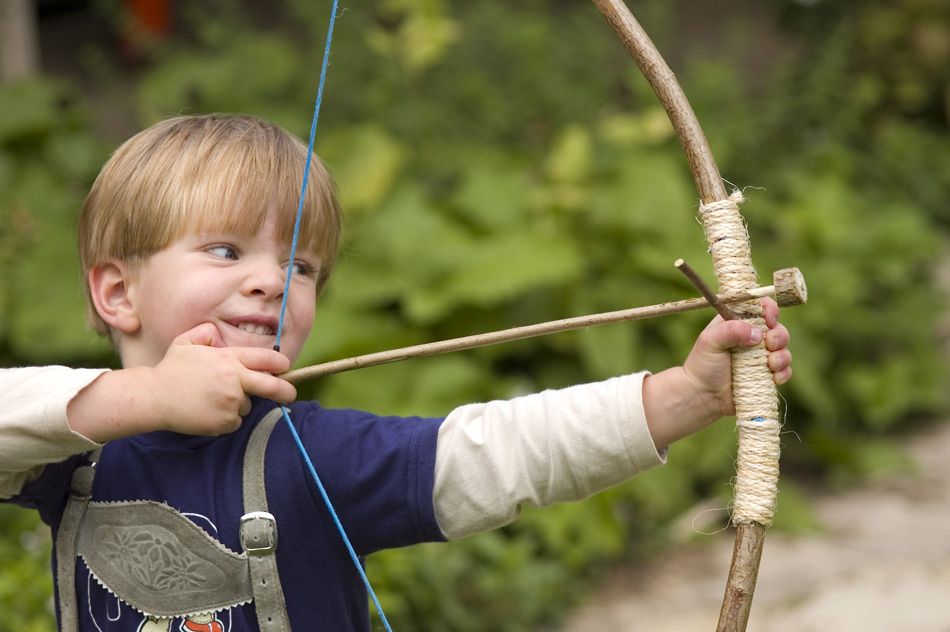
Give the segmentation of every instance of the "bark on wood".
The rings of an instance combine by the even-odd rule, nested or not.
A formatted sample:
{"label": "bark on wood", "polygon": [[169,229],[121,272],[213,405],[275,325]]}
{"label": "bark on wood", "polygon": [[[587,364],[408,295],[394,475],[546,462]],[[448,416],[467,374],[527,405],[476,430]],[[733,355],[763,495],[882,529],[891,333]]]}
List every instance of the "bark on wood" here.
{"label": "bark on wood", "polygon": [[726,587],[717,628],[717,632],[732,632],[746,629],[751,609],[752,601],[763,549],[766,528],[756,523],[738,524],[737,529],[732,561]]}

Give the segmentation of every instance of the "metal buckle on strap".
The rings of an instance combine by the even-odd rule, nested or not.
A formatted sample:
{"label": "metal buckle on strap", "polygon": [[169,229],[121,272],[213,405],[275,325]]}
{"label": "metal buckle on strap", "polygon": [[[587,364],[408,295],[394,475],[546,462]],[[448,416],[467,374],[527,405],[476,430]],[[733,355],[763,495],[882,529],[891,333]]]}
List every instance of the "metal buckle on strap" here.
{"label": "metal buckle on strap", "polygon": [[250,556],[259,556],[271,554],[276,550],[277,542],[277,530],[276,519],[271,513],[259,511],[243,515],[240,522],[240,530],[241,542],[245,552]]}

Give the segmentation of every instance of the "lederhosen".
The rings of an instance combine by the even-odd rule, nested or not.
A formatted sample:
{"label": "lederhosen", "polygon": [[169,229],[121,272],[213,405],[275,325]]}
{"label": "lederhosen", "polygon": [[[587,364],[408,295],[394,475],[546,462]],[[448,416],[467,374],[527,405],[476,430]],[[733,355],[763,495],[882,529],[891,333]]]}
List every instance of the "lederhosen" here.
{"label": "lederhosen", "polygon": [[[276,562],[277,526],[273,515],[269,513],[264,482],[265,451],[270,435],[281,415],[281,410],[276,408],[264,416],[253,431],[245,452],[243,471],[244,514],[240,524],[240,537],[244,553],[233,553],[192,521],[166,504],[150,501],[111,502],[107,503],[90,502],[95,469],[101,449],[93,452],[75,471],[71,480],[71,490],[57,536],[57,588],[62,632],[78,632],[78,608],[75,582],[77,556],[82,556],[87,566],[107,589],[134,608],[149,616],[168,618],[215,612],[253,601],[261,632],[291,632]],[[192,574],[202,576],[200,584],[170,586],[149,573],[149,558],[159,547],[164,560],[170,555],[200,571]]]}

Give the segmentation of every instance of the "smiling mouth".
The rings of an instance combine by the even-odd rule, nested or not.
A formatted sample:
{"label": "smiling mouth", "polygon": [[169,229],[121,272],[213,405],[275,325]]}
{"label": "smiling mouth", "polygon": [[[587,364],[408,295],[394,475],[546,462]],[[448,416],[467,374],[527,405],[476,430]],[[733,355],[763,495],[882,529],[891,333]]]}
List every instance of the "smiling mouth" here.
{"label": "smiling mouth", "polygon": [[247,323],[242,323],[236,326],[240,330],[253,335],[270,336],[274,336],[274,330],[269,326],[261,324]]}

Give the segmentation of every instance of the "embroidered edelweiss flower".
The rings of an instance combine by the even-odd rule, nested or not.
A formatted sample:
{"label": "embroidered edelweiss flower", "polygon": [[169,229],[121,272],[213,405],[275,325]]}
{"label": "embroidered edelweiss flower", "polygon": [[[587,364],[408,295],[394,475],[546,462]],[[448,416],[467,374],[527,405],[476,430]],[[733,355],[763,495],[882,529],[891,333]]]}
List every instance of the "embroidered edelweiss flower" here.
{"label": "embroidered edelweiss flower", "polygon": [[162,590],[170,590],[193,589],[202,585],[207,578],[202,571],[206,564],[198,557],[189,554],[176,556],[169,559],[169,564],[157,573],[155,579],[155,587]]}
{"label": "embroidered edelweiss flower", "polygon": [[163,528],[126,527],[106,530],[98,535],[97,542],[101,555],[117,567],[127,576],[146,588],[158,590],[185,589],[194,589],[207,580],[206,570],[207,562],[189,551],[173,533]]}

